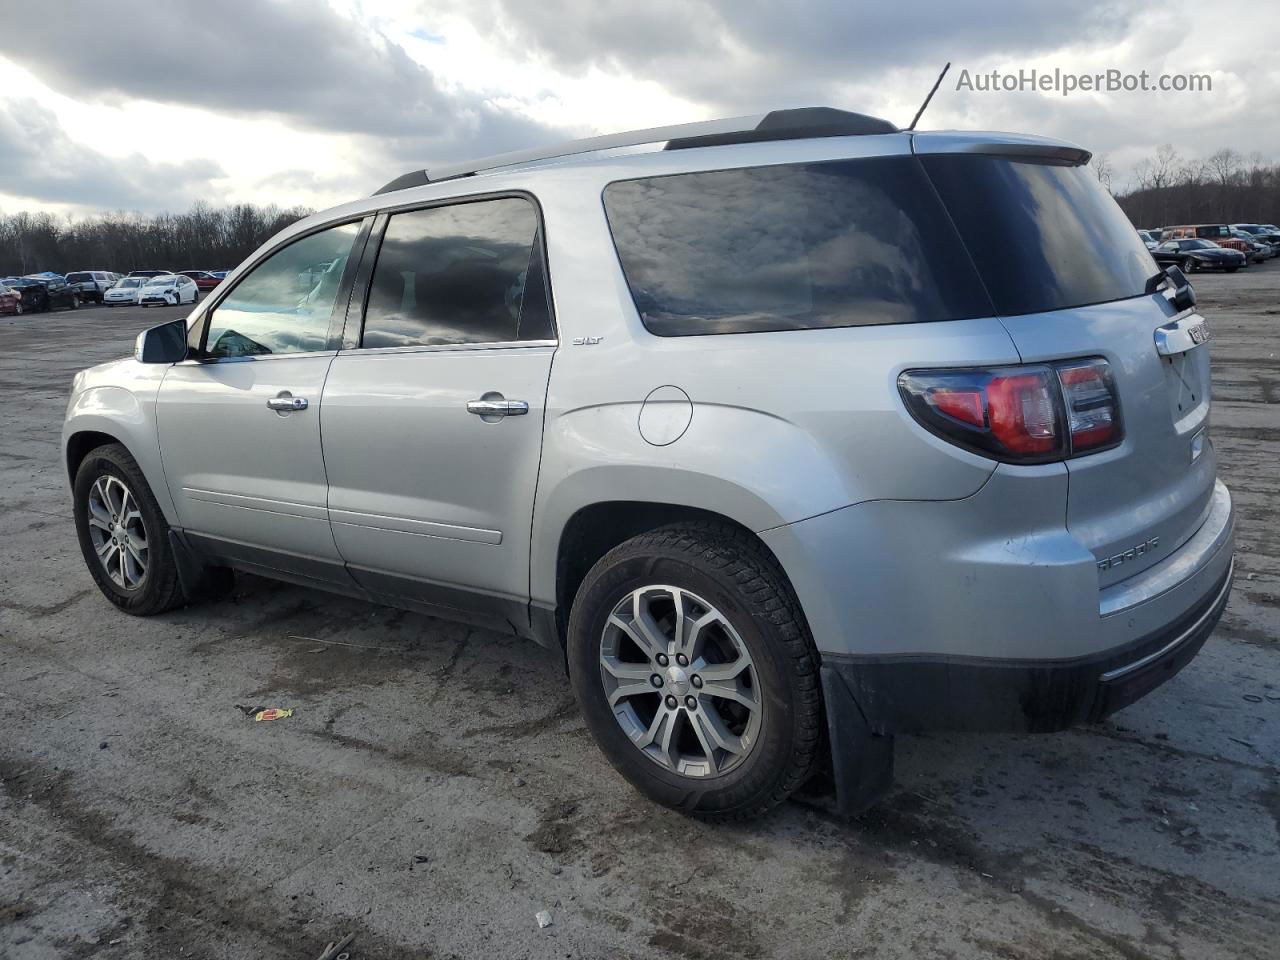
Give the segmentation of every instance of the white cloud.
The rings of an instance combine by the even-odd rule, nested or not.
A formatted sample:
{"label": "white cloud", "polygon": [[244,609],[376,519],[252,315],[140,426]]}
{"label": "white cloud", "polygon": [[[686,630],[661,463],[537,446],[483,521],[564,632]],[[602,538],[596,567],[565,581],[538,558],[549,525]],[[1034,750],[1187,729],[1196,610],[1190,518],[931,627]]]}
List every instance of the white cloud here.
{"label": "white cloud", "polygon": [[[829,0],[787,5],[765,0],[541,0],[536,5],[519,0],[227,0],[213,17],[199,0],[179,0],[167,15],[181,26],[174,43],[137,48],[138,24],[156,16],[148,0],[121,0],[106,19],[86,0],[41,7],[0,0],[8,35],[23,40],[0,48],[0,90],[10,102],[22,99],[53,115],[36,124],[48,143],[36,154],[11,142],[33,139],[31,122],[7,121],[0,198],[4,208],[80,210],[128,205],[147,210],[179,207],[198,195],[215,203],[247,201],[321,207],[368,192],[405,170],[577,136],[791,106],[831,104],[908,122],[945,58],[956,61],[921,126],[1015,130],[1061,136],[1108,155],[1122,184],[1129,167],[1170,141],[1185,155],[1207,154],[1221,146],[1280,157],[1280,62],[1274,59],[1280,24],[1267,6],[1239,6],[1226,18],[1200,18],[1198,0],[1167,0],[1156,15],[1136,0],[1082,0],[1073,4],[1032,5],[1016,0],[980,0],[940,7],[931,0],[868,4]],[[1083,72],[1109,69],[1212,73],[1212,93],[1073,95],[957,92],[958,72],[1035,67]],[[60,40],[92,16],[99,46],[134,51],[121,57]]]}

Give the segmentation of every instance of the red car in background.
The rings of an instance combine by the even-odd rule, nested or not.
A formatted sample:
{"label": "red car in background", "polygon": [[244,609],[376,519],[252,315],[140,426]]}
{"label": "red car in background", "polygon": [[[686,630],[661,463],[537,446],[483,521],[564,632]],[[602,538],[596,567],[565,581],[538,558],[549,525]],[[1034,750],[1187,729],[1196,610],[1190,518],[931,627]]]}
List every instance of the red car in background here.
{"label": "red car in background", "polygon": [[0,315],[22,314],[24,310],[20,292],[0,282]]}
{"label": "red car in background", "polygon": [[191,278],[196,284],[198,290],[202,292],[213,289],[221,282],[221,279],[207,271],[195,270],[176,271],[179,274]]}

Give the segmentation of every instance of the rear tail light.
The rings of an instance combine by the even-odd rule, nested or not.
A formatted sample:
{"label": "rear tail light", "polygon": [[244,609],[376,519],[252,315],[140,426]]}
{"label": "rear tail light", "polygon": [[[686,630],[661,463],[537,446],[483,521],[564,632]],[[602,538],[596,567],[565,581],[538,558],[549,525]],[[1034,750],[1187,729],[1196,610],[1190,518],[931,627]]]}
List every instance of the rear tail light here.
{"label": "rear tail light", "polygon": [[1051,364],[987,368],[906,371],[898,377],[898,385],[909,411],[927,429],[952,443],[999,460],[1017,463],[1046,463],[1118,445],[1122,437],[1118,400],[1107,362],[1099,357]]}

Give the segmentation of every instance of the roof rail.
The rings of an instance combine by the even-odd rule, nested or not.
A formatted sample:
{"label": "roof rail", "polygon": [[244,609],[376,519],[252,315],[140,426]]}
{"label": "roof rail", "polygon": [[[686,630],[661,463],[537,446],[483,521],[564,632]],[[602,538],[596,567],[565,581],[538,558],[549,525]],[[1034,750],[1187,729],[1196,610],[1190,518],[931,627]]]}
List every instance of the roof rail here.
{"label": "roof rail", "polygon": [[664,142],[667,150],[778,140],[893,133],[899,129],[883,119],[827,107],[809,107],[774,111],[763,114],[645,129],[566,142],[551,146],[507,153],[465,163],[449,165],[429,171],[412,171],[391,181],[376,191],[375,195],[472,175],[482,172],[599,151]]}

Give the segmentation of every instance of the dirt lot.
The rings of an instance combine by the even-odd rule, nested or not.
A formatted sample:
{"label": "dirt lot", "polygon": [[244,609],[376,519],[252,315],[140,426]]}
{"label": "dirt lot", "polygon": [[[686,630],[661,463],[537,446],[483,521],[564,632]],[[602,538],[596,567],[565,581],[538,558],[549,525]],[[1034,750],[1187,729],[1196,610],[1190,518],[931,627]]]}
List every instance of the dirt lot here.
{"label": "dirt lot", "polygon": [[[352,960],[380,957],[816,957],[1188,958],[1280,956],[1280,522],[1280,261],[1235,275],[1196,277],[1204,311],[1216,322],[1214,440],[1238,506],[1238,581],[1226,618],[1195,663],[1154,695],[1101,725],[1050,737],[940,736],[900,739],[897,791],[882,807],[849,824],[796,802],[750,826],[713,829],[647,804],[613,773],[589,740],[556,657],[532,644],[288,586],[243,577],[232,599],[145,621],[119,614],[97,594],[77,550],[56,439],[73,371],[127,351],[137,331],[179,311],[100,308],[0,321],[0,956],[8,958],[315,958],[327,942],[353,931]],[[294,706],[291,720],[252,724],[235,705]],[[540,931],[533,914],[550,910],[555,925]]]}

